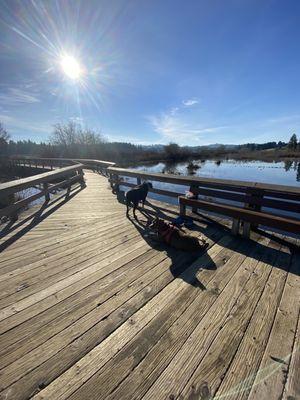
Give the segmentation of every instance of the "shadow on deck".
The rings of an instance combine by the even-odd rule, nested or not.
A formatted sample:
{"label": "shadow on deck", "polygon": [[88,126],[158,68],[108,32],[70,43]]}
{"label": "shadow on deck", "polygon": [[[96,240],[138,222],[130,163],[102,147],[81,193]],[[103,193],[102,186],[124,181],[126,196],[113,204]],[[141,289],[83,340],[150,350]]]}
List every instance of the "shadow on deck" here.
{"label": "shadow on deck", "polygon": [[169,220],[176,216],[176,208],[154,201],[148,202],[138,221],[126,219],[124,207],[109,190],[106,179],[96,174],[86,172],[87,188],[73,191],[67,198],[59,197],[38,209],[32,218],[28,216],[2,230],[0,272],[0,399],[7,399],[91,399],[195,399],[226,398],[233,399],[296,398],[299,394],[299,331],[300,261],[298,243],[283,236],[256,231],[250,240],[232,236],[224,220],[215,221],[199,214],[192,234],[204,236],[209,244],[207,251],[196,254],[187,254],[153,242],[147,232],[148,220],[157,215]]}

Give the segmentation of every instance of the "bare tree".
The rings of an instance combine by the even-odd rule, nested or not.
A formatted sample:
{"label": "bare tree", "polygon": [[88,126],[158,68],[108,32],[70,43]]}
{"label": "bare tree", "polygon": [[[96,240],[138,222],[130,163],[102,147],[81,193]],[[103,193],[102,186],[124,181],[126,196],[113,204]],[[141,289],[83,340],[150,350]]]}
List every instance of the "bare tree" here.
{"label": "bare tree", "polygon": [[181,150],[179,145],[171,142],[171,143],[168,144],[164,146],[164,150],[167,157],[171,159],[175,159],[178,158],[179,155]]}
{"label": "bare tree", "polygon": [[66,147],[71,146],[76,143],[77,127],[76,123],[72,121],[70,121],[70,122],[66,124],[58,123],[54,125],[54,130],[51,136],[50,141],[55,145],[62,146]]}
{"label": "bare tree", "polygon": [[54,125],[54,130],[50,138],[50,142],[61,149],[60,154],[65,156],[67,155],[71,157],[86,156],[92,156],[96,152],[96,147],[104,142],[104,138],[99,134],[88,128],[82,128],[80,125],[73,121],[69,121],[68,123],[59,123]]}

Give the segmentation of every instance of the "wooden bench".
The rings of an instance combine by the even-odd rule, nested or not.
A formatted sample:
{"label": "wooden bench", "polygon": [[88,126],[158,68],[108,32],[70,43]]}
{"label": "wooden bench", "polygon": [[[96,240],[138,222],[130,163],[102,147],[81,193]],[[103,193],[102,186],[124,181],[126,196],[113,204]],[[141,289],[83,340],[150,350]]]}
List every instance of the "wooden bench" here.
{"label": "wooden bench", "polygon": [[[293,233],[300,234],[300,219],[297,218],[300,213],[300,196],[299,189],[285,186],[261,184],[257,183],[255,186],[241,187],[228,186],[225,184],[222,190],[208,189],[195,186],[190,187],[196,198],[199,194],[210,198],[210,200],[197,198],[193,199],[179,196],[180,214],[185,215],[187,206],[192,207],[193,211],[200,209],[218,214],[224,215],[233,219],[232,230],[234,234],[238,234],[241,223],[243,223],[243,235],[249,237],[251,228],[261,225]],[[224,203],[224,200],[241,203],[240,206]],[[295,216],[288,215],[283,215],[283,211],[292,212]]]}
{"label": "wooden bench", "polygon": [[186,206],[189,206],[193,208],[201,208],[202,210],[209,211],[227,216],[233,218],[232,231],[235,235],[238,233],[241,221],[243,221],[243,235],[249,237],[251,225],[257,226],[258,225],[262,225],[294,233],[300,234],[300,220],[288,218],[286,217],[260,211],[255,211],[250,209],[232,206],[227,204],[219,203],[214,203],[202,200],[188,199],[183,196],[179,197],[180,211],[181,216],[186,214]]}

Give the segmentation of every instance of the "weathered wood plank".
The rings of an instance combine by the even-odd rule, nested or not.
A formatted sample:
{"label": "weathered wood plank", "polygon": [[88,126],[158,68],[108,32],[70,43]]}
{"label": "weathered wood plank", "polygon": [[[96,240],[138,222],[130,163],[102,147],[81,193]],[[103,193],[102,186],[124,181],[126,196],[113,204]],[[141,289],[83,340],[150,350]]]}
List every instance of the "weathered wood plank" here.
{"label": "weathered wood plank", "polygon": [[[249,280],[242,293],[231,311],[227,320],[218,334],[208,351],[191,377],[189,381],[180,395],[187,398],[201,396],[205,391],[209,397],[213,398],[228,369],[244,335],[255,308],[259,302],[261,294],[265,288],[265,284],[269,285],[272,278],[270,275],[271,267],[263,263],[258,263],[253,274],[249,276]],[[277,268],[289,262],[289,256],[285,253],[280,253],[272,267]],[[234,396],[235,387],[233,388],[227,394]]]}
{"label": "weathered wood plank", "polygon": [[[224,248],[217,256],[217,270],[204,270],[199,273],[199,278],[206,290],[200,291],[196,287],[186,286],[186,292],[190,293],[194,291],[198,292],[197,300],[192,303],[191,309],[186,311],[189,315],[188,322],[185,314],[180,317],[173,326],[173,318],[169,319],[172,313],[172,309],[166,308],[165,315],[159,315],[131,342],[126,346],[104,367],[96,374],[71,397],[73,400],[86,397],[101,399],[106,399],[113,388],[117,387],[116,392],[111,395],[111,398],[134,398],[133,392],[141,381],[145,382],[145,385],[149,384],[155,375],[153,372],[151,378],[146,374],[150,374],[151,368],[155,368],[158,375],[163,366],[166,361],[165,358],[171,358],[174,353],[174,349],[178,349],[178,345],[187,339],[189,329],[192,330],[214,302],[220,294],[234,274],[239,263],[242,263],[242,255],[239,262],[235,257],[235,251],[238,252],[240,248],[230,250]],[[175,307],[181,308],[182,299],[175,299]],[[120,387],[116,386],[128,376],[128,382],[124,381]],[[161,358],[158,359],[157,354],[161,354]],[[110,372],[112,372],[110,380],[108,377]]]}
{"label": "weathered wood plank", "polygon": [[[61,351],[58,355],[58,357],[54,357],[57,361],[54,372],[52,373],[56,374],[62,367],[62,371],[66,368],[68,364],[67,360],[71,357],[72,362],[78,361],[73,357],[76,357],[76,353],[74,351],[70,351],[68,347],[62,352],[66,354],[64,358]],[[42,370],[42,377],[45,373],[45,365],[43,363],[42,368],[34,370],[32,376],[27,374],[24,380],[22,387],[22,393],[24,393],[24,387],[28,388],[29,382],[34,384],[36,389],[39,381],[40,381],[41,370]],[[95,331],[96,333],[94,337],[93,341],[98,343],[100,337],[103,337],[100,335],[99,337],[99,328],[95,327],[89,330],[85,336],[87,338],[82,337],[78,339],[78,342],[82,344],[87,341],[86,345],[81,346],[82,350],[79,350],[87,352],[93,342],[91,342],[91,334]],[[156,292],[163,288],[158,285],[154,284],[153,289],[157,287],[155,290],[146,290],[147,295],[145,297],[145,292],[142,296],[138,296],[143,303]],[[170,282],[170,280],[174,279],[173,274],[169,269],[164,274],[163,272],[164,277],[162,282],[165,282],[163,286]],[[171,266],[170,265],[171,260],[165,259],[166,263],[165,262],[158,265],[155,268],[160,275],[167,265]],[[185,256],[181,255],[178,259],[179,269],[182,269],[188,260]],[[49,351],[44,350],[40,349],[42,356],[40,355],[37,356],[37,360],[40,364],[41,360],[41,357],[45,357],[46,354],[49,358]],[[66,346],[69,339],[68,330],[62,334],[66,335],[66,339],[59,341],[60,345]],[[99,320],[99,311],[102,310],[98,308],[94,310],[94,314],[96,319],[94,323]],[[53,369],[53,357],[52,357],[47,364],[47,370]],[[141,281],[143,285],[147,279],[147,273],[143,277],[138,279],[137,281]],[[74,335],[75,328],[74,324],[70,327],[71,339]],[[152,273],[154,270],[153,268],[152,271],[149,271],[149,279],[155,279]],[[91,315],[86,318],[84,317],[89,324],[91,323]],[[130,313],[126,312],[124,316],[122,312],[122,320],[125,316],[128,318]],[[114,279],[112,282],[112,287],[117,286],[117,281],[116,283]],[[111,320],[105,321],[110,323],[111,329],[115,329],[112,325]],[[82,322],[79,321],[78,328],[82,329]],[[32,369],[32,357],[28,366]],[[16,366],[14,364],[13,373],[16,373]],[[70,344],[71,350],[74,346],[74,342]],[[127,287],[126,295],[131,292]],[[119,311],[116,314],[118,321],[119,319]],[[138,309],[142,305],[138,306],[136,304],[135,308]],[[143,264],[143,268],[147,267]],[[107,334],[107,330],[103,331]],[[59,368],[58,364],[62,364]],[[39,378],[36,377],[39,373]],[[101,326],[104,324],[102,323],[99,325]],[[136,283],[132,287],[136,286]],[[107,295],[106,291],[104,295]],[[77,346],[75,346],[75,349],[77,349]],[[48,342],[46,345],[49,346]],[[164,263],[165,263],[165,267],[164,268]],[[15,396],[17,395],[15,392]],[[140,272],[143,273],[143,271]],[[151,261],[152,263],[152,258]],[[160,268],[160,273],[159,271]],[[166,281],[167,278],[167,283]],[[99,302],[99,297],[98,300]],[[20,362],[22,361],[17,361]]]}
{"label": "weathered wood plank", "polygon": [[[238,269],[237,274],[232,280],[228,289],[221,293],[216,301],[191,335],[189,339],[176,355],[168,366],[143,398],[150,399],[155,394],[160,398],[165,398],[170,395],[174,396],[178,396],[186,384],[188,380],[203,357],[228,319],[231,311],[236,302],[242,294],[249,279],[249,272],[245,269]],[[270,256],[270,264],[277,258],[277,252],[273,252]],[[267,270],[272,268],[265,263]]]}
{"label": "weathered wood plank", "polygon": [[[161,309],[169,304],[169,300],[165,302],[166,296],[169,297],[168,293],[172,292],[175,296],[176,299],[180,292],[188,287],[190,283],[194,282],[195,276],[194,278],[195,271],[199,270],[199,265],[197,262],[194,264],[181,274],[181,279],[177,279],[171,283],[162,291],[155,298],[157,302],[155,307]],[[141,308],[135,315],[135,320],[139,314],[143,316],[143,320],[145,317],[144,311],[146,311],[148,323],[152,319],[151,315],[148,311],[148,307],[151,305],[148,302],[145,307]],[[69,390],[73,391],[76,389],[76,385],[73,379],[73,372],[72,374],[72,380],[73,384],[71,389]],[[56,397],[58,394],[56,384],[58,382],[57,380],[52,383],[56,385],[52,388],[54,388]],[[124,345],[134,336],[134,334],[130,334],[124,343]],[[86,359],[90,366],[89,357],[90,353],[81,360]],[[120,341],[123,336],[121,333],[122,329],[126,327],[124,323],[121,328],[120,335]],[[101,364],[95,364],[96,371],[94,373],[101,367]],[[78,381],[77,385],[81,386],[85,381]],[[73,367],[69,370],[65,372],[66,376],[68,375]],[[110,358],[114,355],[111,351],[109,358]],[[103,354],[105,358],[109,356],[107,355]],[[151,318],[148,321],[149,313]],[[144,328],[142,325],[140,330]],[[66,396],[62,395],[62,399]],[[52,387],[50,383],[49,388]],[[119,347],[119,349],[124,346]],[[63,385],[65,388],[65,383]],[[161,298],[163,299],[161,302]],[[101,352],[102,355],[102,349]]]}
{"label": "weathered wood plank", "polygon": [[280,301],[287,276],[287,272],[289,267],[289,260],[285,260],[279,266],[275,265],[271,272],[268,282],[246,330],[240,345],[229,368],[227,369],[226,374],[222,382],[215,395],[220,396],[230,393],[231,399],[244,399],[248,398],[252,386],[260,363],[262,359],[269,337],[277,309]]}
{"label": "weathered wood plank", "polygon": [[[287,377],[297,326],[297,321],[300,310],[300,302],[293,299],[300,299],[300,259],[299,254],[294,254],[292,261],[290,271],[287,278],[281,301],[278,308],[268,343],[251,390],[248,400],[255,400],[267,398],[270,399],[276,399],[280,397],[283,392],[284,387]],[[300,396],[300,385],[298,394]],[[291,376],[296,376],[292,372]]]}
{"label": "weathered wood plank", "polygon": [[[23,400],[32,396],[48,399],[70,398],[74,400],[83,398],[112,400],[118,398],[130,400],[149,396],[156,386],[155,397],[193,395],[190,384],[198,388],[198,378],[193,382],[193,377],[202,377],[205,370],[215,393],[224,379],[224,371],[232,365],[234,349],[242,345],[245,327],[262,300],[258,293],[273,292],[262,282],[272,269],[280,269],[275,261],[280,243],[273,248],[269,238],[253,234],[252,241],[237,238],[208,220],[200,219],[194,234],[202,233],[208,237],[210,248],[193,264],[189,255],[146,241],[126,218],[124,205],[116,201],[103,177],[87,172],[87,189],[80,192],[68,202],[58,201],[49,207],[49,216],[32,228],[26,219],[15,232],[21,232],[22,227],[30,227],[29,231],[4,251],[0,272],[0,305],[13,314],[0,321],[0,353],[1,399]],[[261,365],[278,334],[275,321],[270,337],[264,337],[260,346],[260,361],[255,361],[254,376]],[[166,219],[176,217],[178,210],[176,206],[164,206],[161,202],[151,201],[149,209],[155,214],[160,209]],[[294,396],[297,358],[292,355],[286,386],[292,388],[288,393]],[[159,383],[166,371],[173,371],[169,383],[172,391],[164,390]],[[15,293],[15,289],[27,280],[30,285]],[[289,293],[290,302],[295,299],[293,287]],[[222,342],[226,348],[218,361]],[[274,316],[280,313],[274,305]],[[138,214],[145,224],[145,216]],[[7,237],[14,237],[11,231]]]}

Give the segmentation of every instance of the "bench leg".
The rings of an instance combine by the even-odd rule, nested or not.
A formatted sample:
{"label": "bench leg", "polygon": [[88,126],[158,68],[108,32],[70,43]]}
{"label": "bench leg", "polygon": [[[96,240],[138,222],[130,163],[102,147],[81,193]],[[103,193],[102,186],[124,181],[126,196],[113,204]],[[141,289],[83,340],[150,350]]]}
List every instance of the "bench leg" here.
{"label": "bench leg", "polygon": [[239,232],[240,220],[238,219],[233,219],[231,232],[232,232],[233,235],[237,235]]}
{"label": "bench leg", "polygon": [[250,233],[251,225],[249,222],[244,222],[243,225],[243,237],[249,238],[250,237]]}
{"label": "bench leg", "polygon": [[179,209],[180,207],[180,216],[185,216],[186,214],[186,206],[184,204],[180,204]]}

